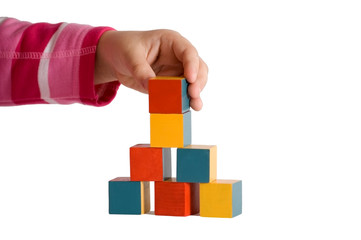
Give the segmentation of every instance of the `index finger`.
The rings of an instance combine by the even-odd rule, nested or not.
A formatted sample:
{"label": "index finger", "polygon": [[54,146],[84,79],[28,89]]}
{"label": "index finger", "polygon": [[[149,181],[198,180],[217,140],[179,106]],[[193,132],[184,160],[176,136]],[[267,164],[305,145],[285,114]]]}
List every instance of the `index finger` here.
{"label": "index finger", "polygon": [[184,70],[184,75],[189,83],[193,83],[197,80],[200,61],[200,59],[198,53],[196,49],[188,40],[181,36],[178,36],[180,37],[174,39],[173,44],[173,50],[176,57],[182,63]]}

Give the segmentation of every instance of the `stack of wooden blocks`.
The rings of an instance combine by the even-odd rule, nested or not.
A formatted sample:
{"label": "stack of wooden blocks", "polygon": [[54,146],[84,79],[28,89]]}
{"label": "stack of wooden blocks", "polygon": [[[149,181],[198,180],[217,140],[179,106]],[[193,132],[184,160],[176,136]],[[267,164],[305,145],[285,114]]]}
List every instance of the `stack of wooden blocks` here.
{"label": "stack of wooden blocks", "polygon": [[[188,84],[185,78],[179,77],[157,77],[149,80],[150,139],[150,144],[139,144],[130,148],[130,177],[119,177],[109,181],[109,214],[143,214],[150,211],[150,181],[154,181],[154,215],[179,216],[185,216],[197,214],[204,217],[222,217],[229,218],[242,214],[242,180],[217,180],[217,147],[213,145],[191,145],[191,112],[187,90]],[[176,178],[172,178],[171,159],[171,148],[177,148],[177,160]]]}

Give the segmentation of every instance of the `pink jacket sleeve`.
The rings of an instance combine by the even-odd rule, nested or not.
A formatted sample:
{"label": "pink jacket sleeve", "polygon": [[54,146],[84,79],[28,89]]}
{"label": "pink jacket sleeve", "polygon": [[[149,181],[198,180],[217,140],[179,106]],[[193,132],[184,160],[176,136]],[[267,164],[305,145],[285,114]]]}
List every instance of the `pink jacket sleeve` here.
{"label": "pink jacket sleeve", "polygon": [[0,106],[7,106],[27,104],[50,103],[64,104],[79,103],[96,106],[103,106],[111,102],[115,96],[120,84],[116,81],[94,86],[94,76],[95,54],[98,40],[104,32],[112,29],[107,27],[93,27],[85,25],[62,23],[57,24],[41,23],[32,24],[11,18],[0,18]]}

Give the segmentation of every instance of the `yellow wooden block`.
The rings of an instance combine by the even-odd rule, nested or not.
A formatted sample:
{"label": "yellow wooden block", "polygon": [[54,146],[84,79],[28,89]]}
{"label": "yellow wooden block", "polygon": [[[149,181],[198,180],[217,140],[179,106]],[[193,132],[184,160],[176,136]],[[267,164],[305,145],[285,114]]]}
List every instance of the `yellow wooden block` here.
{"label": "yellow wooden block", "polygon": [[141,184],[141,196],[145,196],[141,198],[141,214],[144,214],[149,212],[150,210],[150,186],[149,182],[142,181]]}
{"label": "yellow wooden block", "polygon": [[216,180],[210,183],[200,183],[200,216],[205,217],[210,217],[231,218],[238,215],[242,213],[242,182],[238,180]]}
{"label": "yellow wooden block", "polygon": [[210,166],[212,166],[210,170],[210,178],[212,181],[217,178],[217,147],[215,146],[211,148],[210,153]]}
{"label": "yellow wooden block", "polygon": [[151,147],[184,147],[191,144],[191,112],[189,111],[182,114],[150,114],[150,143]]}

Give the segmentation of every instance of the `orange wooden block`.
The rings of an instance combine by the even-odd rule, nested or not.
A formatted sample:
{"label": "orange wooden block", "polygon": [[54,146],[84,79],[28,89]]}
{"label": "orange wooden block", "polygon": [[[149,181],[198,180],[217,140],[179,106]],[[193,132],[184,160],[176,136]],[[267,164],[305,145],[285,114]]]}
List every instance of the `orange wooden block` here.
{"label": "orange wooden block", "polygon": [[162,181],[155,182],[155,215],[178,216],[186,216],[195,214],[199,213],[199,183],[188,183],[176,182],[175,177],[166,181],[160,182]]}
{"label": "orange wooden block", "polygon": [[162,181],[171,177],[171,152],[170,148],[154,148],[150,147],[150,144],[139,144],[130,148],[130,181]]}
{"label": "orange wooden block", "polygon": [[184,77],[164,77],[162,76],[149,79],[149,113],[169,113],[180,114],[185,112],[189,110],[189,98],[187,92],[188,83]]}

